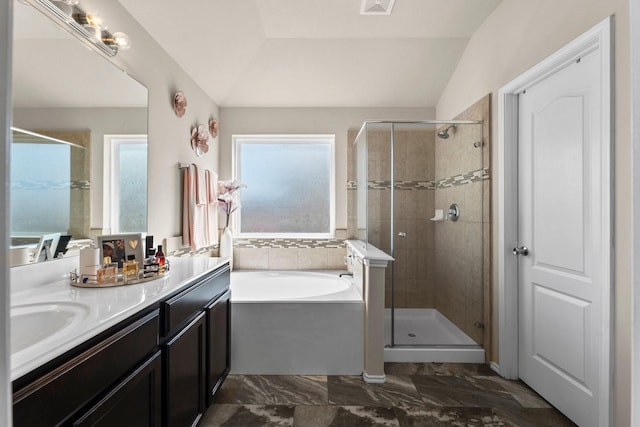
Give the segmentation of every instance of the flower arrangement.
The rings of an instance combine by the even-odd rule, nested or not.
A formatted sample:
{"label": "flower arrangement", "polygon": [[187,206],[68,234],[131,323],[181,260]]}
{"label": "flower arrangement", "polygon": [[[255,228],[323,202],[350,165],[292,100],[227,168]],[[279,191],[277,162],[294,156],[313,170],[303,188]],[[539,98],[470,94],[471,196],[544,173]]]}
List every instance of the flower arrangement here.
{"label": "flower arrangement", "polygon": [[231,214],[241,207],[238,195],[237,194],[240,189],[247,186],[246,185],[234,179],[235,180],[219,181],[218,184],[218,205],[222,213],[226,214],[226,223],[225,228],[229,228],[229,220]]}
{"label": "flower arrangement", "polygon": [[201,156],[202,154],[207,153],[209,149],[208,143],[209,136],[203,124],[198,126],[193,128],[191,134],[191,145],[197,156]]}

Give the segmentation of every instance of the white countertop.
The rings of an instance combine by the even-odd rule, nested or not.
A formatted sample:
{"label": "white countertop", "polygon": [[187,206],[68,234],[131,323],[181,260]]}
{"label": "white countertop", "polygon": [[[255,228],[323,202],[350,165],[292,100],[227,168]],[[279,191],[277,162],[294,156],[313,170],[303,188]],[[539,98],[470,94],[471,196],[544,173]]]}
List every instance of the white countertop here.
{"label": "white countertop", "polygon": [[11,328],[12,332],[11,343],[18,342],[23,338],[19,334],[33,334],[33,330],[25,330],[26,321],[21,325],[19,313],[27,312],[33,307],[50,307],[53,311],[57,305],[76,313],[60,331],[45,334],[48,325],[43,325],[43,338],[36,343],[17,351],[11,350],[11,377],[12,381],[53,359],[151,305],[178,291],[196,278],[228,262],[228,258],[198,257],[170,257],[171,272],[167,275],[152,281],[137,284],[106,288],[80,288],[69,285],[68,273],[78,266],[77,256],[39,264],[11,268],[11,303],[12,317],[16,322]]}

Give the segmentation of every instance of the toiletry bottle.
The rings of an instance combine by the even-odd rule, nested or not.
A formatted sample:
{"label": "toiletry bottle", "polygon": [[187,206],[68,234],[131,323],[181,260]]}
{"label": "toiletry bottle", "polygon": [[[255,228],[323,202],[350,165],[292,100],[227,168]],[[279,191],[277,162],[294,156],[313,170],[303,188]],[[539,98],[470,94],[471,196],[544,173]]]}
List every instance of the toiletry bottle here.
{"label": "toiletry bottle", "polygon": [[155,250],[153,247],[153,240],[154,240],[152,235],[147,235],[145,239],[145,258],[151,257],[155,254]]}
{"label": "toiletry bottle", "polygon": [[126,280],[138,279],[138,269],[139,269],[137,261],[135,259],[135,255],[127,255],[127,261],[123,265],[123,274]]}
{"label": "toiletry bottle", "polygon": [[155,261],[159,266],[160,273],[164,273],[165,269],[165,256],[164,254],[162,245],[158,245],[158,247],[155,256]]}
{"label": "toiletry bottle", "polygon": [[103,258],[103,263],[98,271],[98,283],[111,283],[116,282],[117,278],[118,267],[117,263],[112,263],[111,257],[107,256]]}

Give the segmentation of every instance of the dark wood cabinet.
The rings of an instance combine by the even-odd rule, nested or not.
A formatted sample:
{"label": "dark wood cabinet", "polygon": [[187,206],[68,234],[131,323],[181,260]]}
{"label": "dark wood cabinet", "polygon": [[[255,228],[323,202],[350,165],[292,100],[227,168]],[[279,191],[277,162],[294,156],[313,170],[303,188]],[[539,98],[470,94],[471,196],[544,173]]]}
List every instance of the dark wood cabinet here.
{"label": "dark wood cabinet", "polygon": [[230,353],[230,267],[226,264],[201,276],[178,291],[155,303],[48,364],[13,382],[13,427],[54,426],[95,427],[125,426],[140,427],[194,427],[198,422],[229,371]]}
{"label": "dark wood cabinet", "polygon": [[73,423],[73,427],[110,427],[117,426],[124,427],[128,426],[135,427],[161,427],[161,376],[162,372],[161,353],[158,351],[88,411]]}
{"label": "dark wood cabinet", "polygon": [[206,334],[205,313],[201,312],[193,321],[165,344],[163,349],[164,359],[165,399],[163,405],[165,412],[166,427],[195,426],[206,409],[204,390],[205,370],[205,352]]}
{"label": "dark wood cabinet", "polygon": [[[27,385],[13,392],[13,427],[20,427],[69,425],[75,414],[83,408],[110,391],[114,385],[130,374],[142,361],[157,349],[158,337],[158,310],[151,313],[132,323],[97,344],[90,347],[75,357],[46,373]],[[156,389],[148,392],[155,393]]]}
{"label": "dark wood cabinet", "polygon": [[[210,402],[212,388],[219,386],[228,372],[230,323],[228,318],[230,299],[230,269],[225,266],[173,297],[161,303],[161,329],[164,342],[163,347],[163,363],[165,391],[164,410],[165,427],[190,427],[196,425]],[[215,385],[211,382],[215,377]]]}
{"label": "dark wood cabinet", "polygon": [[212,403],[215,394],[221,385],[230,370],[230,341],[231,303],[230,299],[231,295],[231,291],[227,291],[206,308],[207,336],[207,398],[208,404]]}

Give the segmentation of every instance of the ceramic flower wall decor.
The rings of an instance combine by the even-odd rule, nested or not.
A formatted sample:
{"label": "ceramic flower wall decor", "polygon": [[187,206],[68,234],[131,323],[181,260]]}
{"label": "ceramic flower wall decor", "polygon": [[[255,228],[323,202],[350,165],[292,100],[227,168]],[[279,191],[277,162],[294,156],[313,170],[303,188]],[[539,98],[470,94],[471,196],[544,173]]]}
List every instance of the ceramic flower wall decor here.
{"label": "ceramic flower wall decor", "polygon": [[206,129],[204,125],[200,125],[193,128],[191,132],[191,145],[193,149],[197,156],[207,153],[209,149],[208,143],[209,136]]}
{"label": "ceramic flower wall decor", "polygon": [[181,117],[185,114],[187,105],[187,99],[182,91],[177,91],[174,96],[173,103],[173,107],[175,114],[179,117]]}
{"label": "ceramic flower wall decor", "polygon": [[218,135],[219,128],[219,124],[218,119],[214,118],[213,118],[209,120],[209,132],[211,135],[211,137],[215,139]]}

